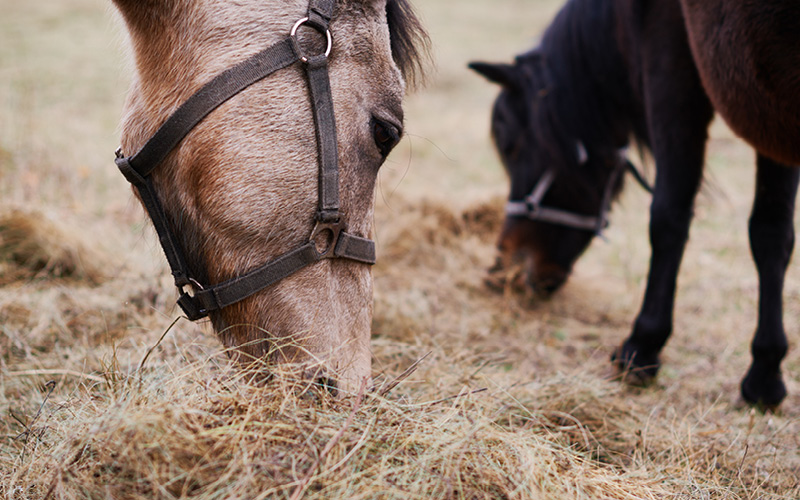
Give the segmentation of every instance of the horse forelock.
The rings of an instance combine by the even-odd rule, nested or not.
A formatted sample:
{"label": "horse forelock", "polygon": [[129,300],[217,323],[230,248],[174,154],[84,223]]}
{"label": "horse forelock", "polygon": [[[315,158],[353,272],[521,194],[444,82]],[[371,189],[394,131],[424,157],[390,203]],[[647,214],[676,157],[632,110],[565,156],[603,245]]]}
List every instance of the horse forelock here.
{"label": "horse forelock", "polygon": [[387,21],[390,32],[391,51],[394,59],[407,81],[414,82],[419,81],[424,73],[424,66],[429,56],[430,41],[428,35],[410,3],[409,0],[387,0],[386,9]]}

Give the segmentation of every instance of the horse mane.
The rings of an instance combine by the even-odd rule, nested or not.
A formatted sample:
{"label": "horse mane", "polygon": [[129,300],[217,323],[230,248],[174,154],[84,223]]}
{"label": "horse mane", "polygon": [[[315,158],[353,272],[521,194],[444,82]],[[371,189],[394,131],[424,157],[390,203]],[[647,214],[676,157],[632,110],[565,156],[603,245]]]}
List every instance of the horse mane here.
{"label": "horse mane", "polygon": [[386,13],[390,34],[391,51],[394,59],[405,79],[413,84],[421,80],[424,74],[424,65],[430,55],[430,40],[420,21],[408,0],[388,0],[386,6]]}
{"label": "horse mane", "polygon": [[632,134],[638,139],[643,138],[637,118],[639,104],[635,101],[629,68],[620,46],[617,16],[613,3],[602,0],[570,0],[558,14],[544,35],[539,47],[517,58],[517,62],[527,80],[531,95],[527,98],[532,107],[530,116],[532,129],[536,131],[538,144],[545,149],[554,166],[571,170],[580,168],[575,154],[577,141],[581,142],[591,156],[615,158],[619,149],[626,146]]}

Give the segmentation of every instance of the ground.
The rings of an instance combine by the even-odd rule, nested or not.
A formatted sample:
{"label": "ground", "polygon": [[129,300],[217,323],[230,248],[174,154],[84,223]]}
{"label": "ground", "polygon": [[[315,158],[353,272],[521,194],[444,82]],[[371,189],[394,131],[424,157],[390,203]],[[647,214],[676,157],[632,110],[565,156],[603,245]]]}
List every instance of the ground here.
{"label": "ground", "polygon": [[755,324],[757,280],[745,236],[752,194],[754,153],[717,121],[713,126],[704,185],[679,281],[674,335],[664,351],[664,367],[654,385],[645,389],[626,388],[611,377],[608,355],[627,334],[641,298],[648,264],[647,221],[648,195],[631,182],[613,212],[607,239],[594,241],[564,289],[546,302],[516,292],[494,293],[483,284],[491,262],[507,183],[488,138],[489,111],[497,90],[465,68],[469,60],[507,61],[532,45],[560,4],[554,0],[473,2],[419,1],[417,5],[432,36],[436,66],[407,102],[407,135],[380,173],[376,220],[379,263],[375,268],[374,372],[379,391],[339,401],[282,381],[261,385],[234,370],[208,327],[179,319],[165,263],[141,210],[111,161],[131,67],[121,26],[109,3],[99,0],[66,0],[46,4],[0,0],[0,295],[0,496],[12,499],[35,498],[588,498],[787,499],[800,497],[800,266],[790,269],[785,292],[785,319],[792,347],[783,367],[790,395],[777,416],[737,406],[738,384],[749,363],[749,343]]}

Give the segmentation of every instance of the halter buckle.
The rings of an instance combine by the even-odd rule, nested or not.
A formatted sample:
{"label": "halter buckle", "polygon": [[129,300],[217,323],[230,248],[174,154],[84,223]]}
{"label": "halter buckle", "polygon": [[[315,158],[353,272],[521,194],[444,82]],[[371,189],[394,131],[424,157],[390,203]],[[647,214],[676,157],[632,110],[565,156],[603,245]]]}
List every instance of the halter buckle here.
{"label": "halter buckle", "polygon": [[317,253],[320,260],[327,259],[335,257],[335,250],[341,233],[345,231],[345,224],[341,220],[334,222],[317,222],[313,230],[309,241],[313,244],[314,248]]}
{"label": "halter buckle", "polygon": [[[179,296],[177,303],[186,315],[189,320],[196,321],[207,316],[209,312],[203,302],[197,294],[206,290],[198,281],[193,278],[187,278],[185,284],[178,286]],[[187,287],[191,289],[187,291]]]}
{"label": "halter buckle", "polygon": [[187,278],[184,284],[175,284],[181,295],[187,295],[193,297],[199,292],[206,290],[198,281],[193,278]]}
{"label": "halter buckle", "polygon": [[[303,17],[295,23],[290,32],[290,36],[296,52],[303,63],[308,63],[309,57],[304,54],[300,48],[300,45],[296,35],[299,28],[303,25],[307,23],[313,28],[321,33],[321,31],[316,24],[309,22],[310,17]],[[326,58],[330,55],[332,48],[332,36],[330,30],[326,28],[324,32],[327,40],[327,46],[324,55]]]}

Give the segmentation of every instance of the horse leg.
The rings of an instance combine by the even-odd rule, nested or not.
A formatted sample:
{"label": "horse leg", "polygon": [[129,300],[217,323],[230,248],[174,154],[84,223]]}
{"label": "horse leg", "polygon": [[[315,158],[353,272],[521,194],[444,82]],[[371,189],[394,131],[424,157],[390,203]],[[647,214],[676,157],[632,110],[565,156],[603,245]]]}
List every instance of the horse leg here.
{"label": "horse leg", "polygon": [[650,226],[651,262],[644,299],[631,334],[612,358],[620,370],[627,374],[627,381],[634,383],[646,383],[655,377],[660,366],[659,354],[672,332],[674,301],[678,273],[687,240],[693,212],[692,206],[702,175],[705,134],[703,130],[703,142],[693,139],[694,144],[684,144],[682,158],[672,158],[681,153],[680,147],[655,155],[658,166],[657,180],[650,212]]}
{"label": "horse leg", "polygon": [[693,204],[702,176],[708,126],[713,116],[713,110],[700,82],[687,42],[679,9],[669,2],[654,4],[660,10],[652,13],[652,22],[645,26],[642,49],[644,103],[651,146],[657,169],[655,189],[651,206],[649,235],[652,253],[645,297],[631,334],[612,357],[612,362],[627,375],[626,380],[632,383],[645,383],[654,378],[660,366],[659,354],[672,332],[674,299],[677,278],[693,213]]}
{"label": "horse leg", "polygon": [[794,247],[794,235],[793,220],[800,169],[785,166],[759,155],[757,161],[756,193],[749,225],[750,247],[759,274],[759,308],[757,329],[751,346],[752,364],[741,385],[741,392],[745,401],[768,408],[776,408],[786,396],[786,389],[781,376],[780,365],[788,349],[782,314],[782,296],[785,273]]}

